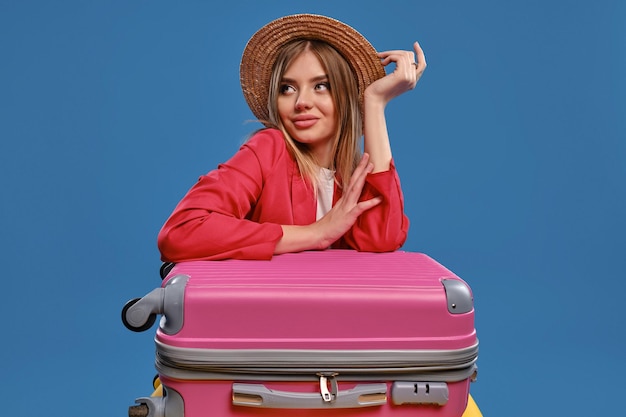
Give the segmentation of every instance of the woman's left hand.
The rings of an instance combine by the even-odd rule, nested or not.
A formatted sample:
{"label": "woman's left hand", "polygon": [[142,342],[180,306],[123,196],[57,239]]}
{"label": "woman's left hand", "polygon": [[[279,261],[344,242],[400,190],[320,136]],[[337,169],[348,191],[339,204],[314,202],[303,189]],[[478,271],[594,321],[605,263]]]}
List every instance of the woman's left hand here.
{"label": "woman's left hand", "polygon": [[425,55],[418,42],[415,42],[413,46],[415,52],[402,50],[387,51],[378,53],[384,67],[394,62],[396,66],[393,72],[378,80],[371,84],[365,91],[365,100],[372,98],[377,98],[383,101],[384,104],[407,91],[414,89],[418,81],[422,75],[426,67]]}

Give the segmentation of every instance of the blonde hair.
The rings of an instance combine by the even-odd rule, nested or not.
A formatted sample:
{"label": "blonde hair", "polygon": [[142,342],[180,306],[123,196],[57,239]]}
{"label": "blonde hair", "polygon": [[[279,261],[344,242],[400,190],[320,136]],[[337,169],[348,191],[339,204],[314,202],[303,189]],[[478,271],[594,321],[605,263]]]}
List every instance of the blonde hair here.
{"label": "blonde hair", "polygon": [[333,153],[330,169],[335,171],[341,182],[340,186],[345,187],[361,157],[359,143],[362,133],[362,118],[359,102],[359,93],[356,78],[347,61],[331,46],[327,42],[312,40],[296,40],[285,45],[280,52],[275,62],[270,80],[268,101],[269,123],[281,130],[285,138],[288,148],[296,160],[301,175],[313,185],[316,192],[318,180],[319,167],[306,145],[297,142],[288,134],[279,117],[277,102],[283,75],[290,63],[304,51],[310,51],[316,55],[327,74],[330,87],[330,93],[335,106],[338,129],[331,148]]}

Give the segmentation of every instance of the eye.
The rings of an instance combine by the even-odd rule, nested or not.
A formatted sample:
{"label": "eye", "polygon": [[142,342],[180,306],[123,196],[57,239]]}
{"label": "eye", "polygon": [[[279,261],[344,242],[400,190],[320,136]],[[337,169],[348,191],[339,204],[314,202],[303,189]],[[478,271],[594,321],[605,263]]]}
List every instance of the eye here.
{"label": "eye", "polygon": [[330,90],[330,84],[327,82],[324,82],[316,84],[315,89],[315,90],[320,91],[326,91]]}
{"label": "eye", "polygon": [[287,84],[281,84],[279,90],[280,94],[287,94],[295,92],[295,88],[291,85]]}

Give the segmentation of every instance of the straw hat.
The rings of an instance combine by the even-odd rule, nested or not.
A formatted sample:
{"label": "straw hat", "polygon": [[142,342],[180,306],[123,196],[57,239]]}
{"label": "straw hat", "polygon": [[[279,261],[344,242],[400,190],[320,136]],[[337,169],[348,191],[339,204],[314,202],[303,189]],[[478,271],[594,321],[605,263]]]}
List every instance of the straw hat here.
{"label": "straw hat", "polygon": [[385,76],[385,70],[375,49],[361,34],[351,27],[335,19],[319,15],[309,14],[296,14],[277,19],[269,23],[256,32],[247,43],[242,56],[240,67],[240,80],[244,96],[253,114],[260,120],[264,122],[268,120],[268,95],[271,73],[281,47],[292,40],[301,39],[321,40],[326,42],[335,48],[348,62],[358,82],[359,93],[362,99],[365,88],[376,80]]}

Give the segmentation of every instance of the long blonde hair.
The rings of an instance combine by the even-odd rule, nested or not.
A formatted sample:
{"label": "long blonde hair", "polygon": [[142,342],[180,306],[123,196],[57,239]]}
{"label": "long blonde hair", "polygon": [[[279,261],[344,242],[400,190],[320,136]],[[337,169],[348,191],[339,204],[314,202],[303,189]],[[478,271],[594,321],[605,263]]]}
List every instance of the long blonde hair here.
{"label": "long blonde hair", "polygon": [[297,40],[285,45],[279,54],[273,68],[269,88],[268,106],[270,123],[282,131],[289,149],[295,158],[302,176],[317,190],[319,167],[306,145],[297,142],[288,134],[279,117],[277,102],[283,75],[290,63],[304,51],[310,51],[316,55],[327,74],[330,87],[330,93],[335,106],[338,129],[331,148],[333,153],[330,169],[335,171],[341,182],[340,186],[345,187],[361,157],[359,142],[362,135],[362,115],[359,105],[359,93],[356,79],[347,61],[331,46],[325,42],[313,40]]}

